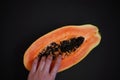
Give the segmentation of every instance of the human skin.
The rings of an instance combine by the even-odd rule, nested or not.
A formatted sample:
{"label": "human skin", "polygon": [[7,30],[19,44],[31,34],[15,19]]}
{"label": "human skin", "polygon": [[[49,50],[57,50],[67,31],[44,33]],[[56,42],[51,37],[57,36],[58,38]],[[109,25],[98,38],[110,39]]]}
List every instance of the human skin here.
{"label": "human skin", "polygon": [[60,65],[61,59],[62,58],[60,54],[56,59],[56,61],[54,66],[51,71],[50,68],[52,61],[52,56],[50,55],[47,57],[43,56],[39,62],[39,58],[38,57],[36,58],[35,59],[32,65],[32,68],[28,75],[28,80],[55,80],[56,75],[58,71]]}

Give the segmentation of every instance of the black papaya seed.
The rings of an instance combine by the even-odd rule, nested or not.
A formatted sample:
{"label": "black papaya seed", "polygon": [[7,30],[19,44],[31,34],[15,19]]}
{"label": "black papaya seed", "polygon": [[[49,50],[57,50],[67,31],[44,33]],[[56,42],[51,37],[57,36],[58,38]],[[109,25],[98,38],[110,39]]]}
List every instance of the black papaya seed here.
{"label": "black papaya seed", "polygon": [[[48,55],[52,55],[54,60],[58,55],[58,54],[62,55],[64,53],[65,55],[65,52],[67,56],[68,55],[75,51],[79,46],[80,48],[80,46],[83,42],[84,41],[84,37],[80,37],[82,36],[78,37],[71,38],[68,40],[66,40],[60,41],[60,44],[58,44],[55,42],[50,43],[49,46],[45,47],[40,53],[39,55],[40,59],[42,56],[46,56],[47,58]],[[57,54],[56,55],[56,53],[57,53]]]}

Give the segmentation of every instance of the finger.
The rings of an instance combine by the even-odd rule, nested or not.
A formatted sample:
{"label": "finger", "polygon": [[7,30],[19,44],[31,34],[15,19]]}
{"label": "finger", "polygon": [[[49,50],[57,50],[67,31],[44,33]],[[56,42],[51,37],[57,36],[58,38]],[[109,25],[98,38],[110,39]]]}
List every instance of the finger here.
{"label": "finger", "polygon": [[45,64],[45,60],[46,58],[47,57],[43,56],[40,61],[39,63],[38,70],[38,71],[42,71]]}
{"label": "finger", "polygon": [[36,72],[38,62],[39,58],[38,57],[36,58],[35,59],[32,64],[32,67],[30,72],[32,73]]}
{"label": "finger", "polygon": [[53,68],[50,74],[52,74],[50,75],[55,77],[60,65],[62,57],[60,54],[57,58],[57,59]]}
{"label": "finger", "polygon": [[44,68],[44,72],[48,72],[47,73],[49,72],[52,61],[52,57],[53,56],[49,55],[46,60],[45,67]]}

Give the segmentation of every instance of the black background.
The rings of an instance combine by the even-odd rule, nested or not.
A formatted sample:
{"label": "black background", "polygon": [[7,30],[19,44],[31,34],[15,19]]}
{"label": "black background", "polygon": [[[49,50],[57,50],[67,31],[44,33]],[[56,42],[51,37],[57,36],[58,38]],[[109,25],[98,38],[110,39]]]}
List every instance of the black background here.
{"label": "black background", "polygon": [[116,4],[117,2],[111,0],[105,1],[91,0],[65,1],[50,1],[52,0],[47,1],[43,0],[35,1],[24,1],[19,0],[15,1],[11,1],[3,2],[1,5],[1,9],[3,10],[1,15],[3,20],[2,21],[1,33],[2,35],[1,61],[2,61],[1,65],[1,69],[2,79],[5,80],[27,80],[27,77],[29,72],[24,68],[23,61],[23,57],[25,50],[29,47],[31,43],[41,36],[50,31],[59,27],[66,25],[73,25],[92,24],[98,26],[99,29],[101,34],[102,38],[100,45],[98,46],[93,50],[91,52],[86,58],[76,65],[71,68],[67,70],[57,74],[56,79],[57,80],[109,80],[116,80],[118,77],[118,67],[119,69],[118,60],[119,55],[118,50],[118,32],[119,24],[118,26],[119,21],[118,17],[119,17],[118,11],[119,11],[118,5]]}

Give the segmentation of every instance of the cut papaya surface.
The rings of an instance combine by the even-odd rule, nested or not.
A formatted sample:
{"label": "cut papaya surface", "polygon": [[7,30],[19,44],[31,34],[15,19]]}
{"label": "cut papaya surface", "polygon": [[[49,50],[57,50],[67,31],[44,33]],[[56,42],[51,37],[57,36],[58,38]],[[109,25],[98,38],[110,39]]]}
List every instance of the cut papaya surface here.
{"label": "cut papaya surface", "polygon": [[46,34],[39,38],[30,45],[30,46],[25,52],[23,60],[24,65],[26,69],[30,71],[32,66],[32,64],[35,58],[37,57],[42,58],[40,57],[45,56],[52,55],[53,57],[53,64],[52,62],[51,67],[53,67],[55,60],[55,59],[58,55],[62,55],[62,60],[59,69],[58,73],[59,72],[63,71],[67,69],[68,69],[74,65],[78,63],[90,53],[90,51],[96,47],[100,42],[101,40],[101,36],[97,27],[93,25],[89,24],[84,24],[86,25],[72,25],[64,26],[60,28],[54,30]]}

